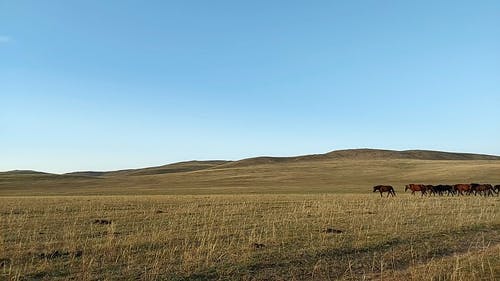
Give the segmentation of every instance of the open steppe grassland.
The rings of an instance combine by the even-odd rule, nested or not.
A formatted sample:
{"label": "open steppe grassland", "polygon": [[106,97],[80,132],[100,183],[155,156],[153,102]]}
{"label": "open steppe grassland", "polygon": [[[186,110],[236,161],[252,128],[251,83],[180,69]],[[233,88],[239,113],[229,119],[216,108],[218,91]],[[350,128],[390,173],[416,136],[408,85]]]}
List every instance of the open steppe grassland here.
{"label": "open steppe grassland", "polygon": [[0,197],[0,280],[450,280],[500,280],[500,197],[423,197],[400,194],[394,198],[383,198],[374,194],[180,195],[130,196],[104,196]]}
{"label": "open steppe grassland", "polygon": [[0,196],[54,195],[167,195],[264,193],[268,194],[299,193],[305,194],[318,193],[366,193],[373,186],[379,184],[389,184],[394,186],[397,192],[404,191],[404,185],[410,183],[443,184],[470,183],[474,182],[500,184],[500,160],[469,160],[465,161],[451,160],[378,159],[372,160],[333,159],[315,160],[287,161],[271,163],[240,162],[225,164],[201,170],[185,171],[192,167],[184,165],[184,171],[153,174],[149,169],[145,175],[109,173],[109,175],[97,176],[38,174],[18,174],[0,173]]}

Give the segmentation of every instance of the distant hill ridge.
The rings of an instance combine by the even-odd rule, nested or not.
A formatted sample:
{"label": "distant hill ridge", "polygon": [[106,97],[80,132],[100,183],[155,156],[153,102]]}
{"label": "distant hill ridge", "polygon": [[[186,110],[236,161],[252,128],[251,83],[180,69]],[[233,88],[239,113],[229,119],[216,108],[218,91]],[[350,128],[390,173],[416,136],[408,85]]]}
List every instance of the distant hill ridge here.
{"label": "distant hill ridge", "polygon": [[41,172],[32,170],[11,170],[13,171],[1,172],[0,173],[0,174],[4,174],[21,175],[50,175],[50,173]]}
{"label": "distant hill ridge", "polygon": [[325,154],[332,157],[358,159],[375,159],[379,158],[390,159],[405,159],[428,160],[500,160],[500,156],[480,154],[464,153],[448,152],[424,150],[407,150],[401,151],[370,149],[351,149],[349,150],[338,150]]}
{"label": "distant hill ridge", "polygon": [[363,160],[404,159],[427,160],[500,160],[500,156],[468,153],[459,153],[435,151],[423,150],[411,150],[399,151],[391,150],[369,149],[364,148],[362,149],[358,149],[338,150],[323,154],[319,154],[288,157],[260,157],[250,158],[232,162],[224,165],[225,167],[245,166],[280,163],[303,161],[328,160],[342,159],[343,160]]}
{"label": "distant hill ridge", "polygon": [[[198,170],[240,167],[246,167],[256,165],[264,165],[305,161],[345,160],[409,159],[422,160],[460,160],[464,161],[471,160],[500,160],[500,156],[479,154],[435,151],[423,150],[407,150],[403,151],[372,149],[356,149],[338,150],[323,154],[317,154],[300,156],[284,157],[274,157],[266,156],[250,158],[234,161],[215,160],[207,161],[191,161],[181,162],[155,167],[150,167],[138,169],[132,169],[113,171],[83,171],[67,173],[66,176],[100,177],[119,176],[137,176],[200,171]],[[13,170],[15,171],[0,172],[0,175],[51,175],[46,173],[28,170]]]}
{"label": "distant hill ridge", "polygon": [[93,176],[117,176],[124,175],[131,176],[150,175],[171,173],[186,172],[195,171],[214,167],[223,164],[227,163],[232,161],[216,160],[210,160],[208,161],[188,161],[175,163],[161,166],[144,168],[138,169],[131,169],[114,171],[104,172],[87,171],[67,173],[66,175]]}

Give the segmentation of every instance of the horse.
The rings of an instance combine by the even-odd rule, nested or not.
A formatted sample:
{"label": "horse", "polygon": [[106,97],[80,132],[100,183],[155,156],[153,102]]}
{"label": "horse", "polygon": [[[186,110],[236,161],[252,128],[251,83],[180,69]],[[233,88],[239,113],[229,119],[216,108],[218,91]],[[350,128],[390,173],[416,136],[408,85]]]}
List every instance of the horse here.
{"label": "horse", "polygon": [[383,192],[387,192],[388,193],[387,197],[389,197],[389,195],[393,196],[397,196],[396,195],[395,191],[393,187],[388,185],[378,185],[373,187],[373,192],[375,192],[379,191],[381,196],[382,197],[383,197],[382,194]]}
{"label": "horse", "polygon": [[429,196],[433,194],[435,195],[436,193],[434,189],[434,186],[432,185],[425,185],[426,191],[427,193],[428,191]]}
{"label": "horse", "polygon": [[429,189],[431,193],[435,195],[438,194],[439,196],[443,196],[445,192],[448,195],[454,195],[454,191],[452,186],[448,185],[437,185],[435,186],[429,186]]}
{"label": "horse", "polygon": [[444,185],[444,188],[447,193],[448,197],[449,195],[454,196],[456,194],[455,190],[454,190],[452,185]]}
{"label": "horse", "polygon": [[493,190],[497,195],[498,197],[500,194],[500,185],[495,185],[493,189]]}
{"label": "horse", "polygon": [[471,186],[471,184],[455,184],[453,187],[454,191],[460,196],[460,195],[464,195],[464,191],[466,194],[470,194],[472,189]]}
{"label": "horse", "polygon": [[472,184],[472,190],[474,193],[474,195],[481,194],[485,196],[493,196],[494,187],[490,184]]}
{"label": "horse", "polygon": [[454,195],[454,191],[452,186],[450,185],[438,185],[434,187],[436,188],[435,189],[439,194],[440,195],[444,195],[445,191],[448,196],[451,195],[453,196]]}
{"label": "horse", "polygon": [[420,191],[422,196],[425,194],[426,194],[427,189],[425,185],[421,184],[407,184],[409,185],[405,185],[405,193],[408,189],[412,191],[411,194],[413,195],[416,193],[414,192]]}

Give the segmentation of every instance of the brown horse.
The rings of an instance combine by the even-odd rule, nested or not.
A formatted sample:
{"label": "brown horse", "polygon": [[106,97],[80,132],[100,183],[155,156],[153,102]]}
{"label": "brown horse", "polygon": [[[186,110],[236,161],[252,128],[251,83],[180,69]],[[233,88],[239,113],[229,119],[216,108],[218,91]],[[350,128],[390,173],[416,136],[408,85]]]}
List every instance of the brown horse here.
{"label": "brown horse", "polygon": [[396,195],[395,191],[393,187],[388,185],[378,185],[373,187],[373,192],[380,192],[381,198],[383,192],[387,192],[388,193],[387,197],[389,197],[389,195],[396,196]]}
{"label": "brown horse", "polygon": [[411,194],[414,195],[416,191],[417,192],[420,191],[422,195],[422,196],[426,193],[427,189],[425,185],[421,184],[407,184],[409,185],[405,185],[405,193],[408,189],[412,191]]}
{"label": "brown horse", "polygon": [[489,196],[493,196],[493,186],[490,184],[472,184],[472,190],[474,193],[474,195],[477,195],[479,193],[480,195]]}
{"label": "brown horse", "polygon": [[471,184],[455,184],[453,187],[454,191],[459,195],[464,195],[464,193],[469,194],[470,194],[472,189]]}

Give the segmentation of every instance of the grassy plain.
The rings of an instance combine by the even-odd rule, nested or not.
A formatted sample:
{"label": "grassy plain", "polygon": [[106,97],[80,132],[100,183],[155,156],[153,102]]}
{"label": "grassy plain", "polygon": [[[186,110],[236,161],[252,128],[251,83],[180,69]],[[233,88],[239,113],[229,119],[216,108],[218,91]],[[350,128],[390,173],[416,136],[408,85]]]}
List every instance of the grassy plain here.
{"label": "grassy plain", "polygon": [[[486,157],[425,152],[421,154],[410,153],[413,158],[389,157],[386,151],[355,151],[346,153],[289,158],[258,158],[232,162],[221,161],[189,162],[151,168],[110,172],[87,172],[58,175],[30,172],[0,173],[0,280],[461,280],[500,280],[500,197],[422,197],[405,194],[402,186],[407,183],[452,183],[485,182],[500,184],[500,161]],[[370,190],[375,184],[393,184],[398,194],[395,198],[382,198]]]}
{"label": "grassy plain", "polygon": [[[500,277],[500,197],[417,197],[402,195],[395,198],[381,198],[376,194],[317,194],[313,195],[290,194],[284,195],[104,196],[0,197],[1,236],[0,241],[0,279],[17,280],[333,280],[496,280]],[[94,224],[95,219],[111,220],[111,224]]]}

